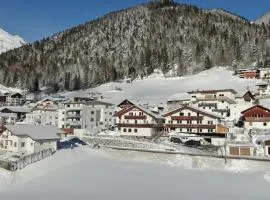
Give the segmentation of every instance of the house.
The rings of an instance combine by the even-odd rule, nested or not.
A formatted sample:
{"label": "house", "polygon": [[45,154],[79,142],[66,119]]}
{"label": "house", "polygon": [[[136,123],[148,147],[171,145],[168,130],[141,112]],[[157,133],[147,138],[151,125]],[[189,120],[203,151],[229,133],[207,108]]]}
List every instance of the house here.
{"label": "house", "polygon": [[264,107],[260,105],[255,105],[241,112],[242,116],[243,114],[244,122],[244,127],[247,128],[265,129],[269,129],[270,127],[270,109]]}
{"label": "house", "polygon": [[265,80],[270,80],[270,68],[261,68],[259,69],[260,73],[260,79]]}
{"label": "house", "polygon": [[270,81],[268,80],[269,81],[264,81],[262,82],[257,84],[256,87],[257,85],[257,89],[259,96],[260,97],[266,97],[270,96]]}
{"label": "house", "polygon": [[27,113],[25,117],[24,123],[27,124],[32,124],[49,125],[58,126],[58,107],[53,105],[48,105],[46,106],[33,108],[31,113]]}
{"label": "house", "polygon": [[74,101],[62,103],[64,104],[64,108],[58,110],[58,128],[87,129],[89,132],[106,130],[114,126],[115,122],[113,116],[114,112],[114,108],[113,104],[108,103],[94,100],[90,101],[84,101],[83,102],[81,98],[79,101]]}
{"label": "house", "polygon": [[192,107],[188,105],[184,105],[180,107],[163,115],[165,118],[165,130],[168,132],[175,131],[173,132],[190,133],[197,133],[201,134],[205,133],[216,134],[223,134],[227,132],[228,130],[224,127],[221,124],[221,120],[225,118],[223,117],[206,111],[195,107]]}
{"label": "house", "polygon": [[169,97],[168,96],[167,103],[167,110],[171,110],[175,109],[184,104],[189,104],[190,102],[190,95],[187,93],[179,93],[181,94],[176,94]]}
{"label": "house", "polygon": [[19,106],[23,104],[24,103],[24,99],[22,94],[20,93],[13,93],[11,94],[7,94],[6,96],[6,100],[7,106]]}
{"label": "house", "polygon": [[43,150],[50,149],[53,151],[57,151],[57,142],[60,138],[59,134],[61,134],[61,130],[54,126],[32,125],[7,125],[3,127],[3,131],[0,135],[0,150],[5,151],[17,153],[22,153],[29,154],[39,152]]}
{"label": "house", "polygon": [[6,124],[15,124],[17,120],[17,115],[14,113],[0,113],[0,117],[1,125]]}
{"label": "house", "polygon": [[155,113],[148,109],[129,100],[124,101],[118,105],[121,109],[121,110],[115,113],[116,123],[119,132],[121,136],[142,137],[151,138],[159,134],[163,134],[163,132],[164,118],[158,114]]}
{"label": "house", "polygon": [[17,121],[20,120],[24,119],[26,114],[26,113],[30,113],[32,111],[28,108],[17,106],[8,106],[0,108],[0,113],[13,113],[17,115]]}
{"label": "house", "polygon": [[247,109],[254,105],[256,101],[255,97],[249,90],[247,91],[242,92],[238,93],[235,97],[235,100],[236,104],[231,104],[230,107],[230,118],[227,119],[231,119],[236,123],[241,116],[241,113],[242,111]]}
{"label": "house", "polygon": [[240,78],[250,79],[251,78],[258,78],[259,76],[260,75],[258,70],[249,70],[245,71],[242,71],[239,75]]}
{"label": "house", "polygon": [[237,93],[235,90],[231,89],[221,89],[219,90],[200,90],[188,92],[190,95],[191,102],[190,105],[194,106],[192,107],[197,107],[207,111],[208,112],[212,112],[218,115],[220,115],[224,117],[230,117],[230,109],[231,105],[235,104],[235,97]]}

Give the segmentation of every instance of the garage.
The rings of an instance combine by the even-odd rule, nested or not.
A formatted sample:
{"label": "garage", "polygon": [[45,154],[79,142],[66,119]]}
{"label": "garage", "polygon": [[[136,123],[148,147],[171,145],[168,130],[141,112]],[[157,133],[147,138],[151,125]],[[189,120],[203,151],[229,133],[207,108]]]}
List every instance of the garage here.
{"label": "garage", "polygon": [[252,150],[253,146],[232,146],[230,147],[229,148],[229,154],[232,156],[252,156]]}

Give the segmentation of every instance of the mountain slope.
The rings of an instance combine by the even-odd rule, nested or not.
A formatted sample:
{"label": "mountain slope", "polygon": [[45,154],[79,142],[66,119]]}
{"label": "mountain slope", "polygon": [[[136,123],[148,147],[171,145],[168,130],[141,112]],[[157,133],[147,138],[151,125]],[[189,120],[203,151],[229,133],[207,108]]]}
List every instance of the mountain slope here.
{"label": "mountain slope", "polygon": [[164,1],[164,3],[159,2],[140,5],[136,7],[109,14],[101,18],[73,28],[53,36],[0,55],[0,83],[10,86],[14,86],[36,90],[40,87],[51,86],[54,91],[61,89],[74,90],[95,86],[110,81],[128,76],[132,78],[139,76],[144,76],[152,73],[154,69],[159,68],[165,73],[170,70],[176,75],[192,74],[210,68],[215,65],[225,66],[232,65],[250,65],[256,62],[263,66],[269,65],[270,39],[269,40],[270,26],[258,25],[217,12],[213,14],[200,9],[194,6],[173,3],[172,1]]}
{"label": "mountain slope", "polygon": [[270,22],[270,11],[265,14],[260,18],[255,21],[256,24],[260,24],[264,23],[265,24],[269,24]]}
{"label": "mountain slope", "polygon": [[17,48],[25,44],[26,42],[20,37],[16,35],[12,35],[8,33],[2,29],[0,27],[0,54],[7,51],[11,50],[15,48]]}

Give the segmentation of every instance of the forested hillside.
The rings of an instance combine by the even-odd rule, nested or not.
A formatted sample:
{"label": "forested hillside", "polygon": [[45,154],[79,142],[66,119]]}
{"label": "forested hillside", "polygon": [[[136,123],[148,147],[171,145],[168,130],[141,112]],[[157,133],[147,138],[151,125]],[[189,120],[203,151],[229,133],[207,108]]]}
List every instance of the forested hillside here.
{"label": "forested hillside", "polygon": [[262,67],[270,66],[270,24],[257,25],[251,23],[243,18],[217,11],[206,11],[194,6],[175,3],[167,0],[153,2],[117,12],[111,13],[99,19],[78,26],[44,39],[0,55],[0,83],[9,86],[27,88],[34,91],[43,86],[50,86],[56,91],[60,89],[73,90],[89,87],[128,76],[133,77],[149,75],[154,69],[159,68],[165,73],[171,70],[173,75],[178,76],[195,73],[216,65],[226,66],[239,65],[250,65],[256,62]]}

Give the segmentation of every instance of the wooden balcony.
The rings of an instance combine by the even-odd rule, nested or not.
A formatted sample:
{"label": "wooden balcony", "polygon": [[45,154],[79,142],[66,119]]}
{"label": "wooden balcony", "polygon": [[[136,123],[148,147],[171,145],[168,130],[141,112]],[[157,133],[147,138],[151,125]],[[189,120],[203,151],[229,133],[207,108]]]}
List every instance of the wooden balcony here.
{"label": "wooden balcony", "polygon": [[184,128],[199,129],[215,129],[216,127],[216,125],[200,124],[166,124],[166,126],[164,127],[169,128]]}
{"label": "wooden balcony", "polygon": [[152,128],[156,127],[156,124],[131,124],[119,123],[115,125],[119,126],[117,127],[121,127],[134,128]]}
{"label": "wooden balcony", "polygon": [[246,117],[245,120],[247,122],[270,122],[270,117]]}
{"label": "wooden balcony", "polygon": [[203,116],[171,116],[171,119],[174,120],[192,120],[190,121],[194,120],[199,121],[199,120],[203,120]]}
{"label": "wooden balcony", "polygon": [[130,119],[139,120],[143,120],[147,118],[147,116],[143,115],[139,116],[135,116],[127,115],[123,117],[125,118],[123,119]]}

